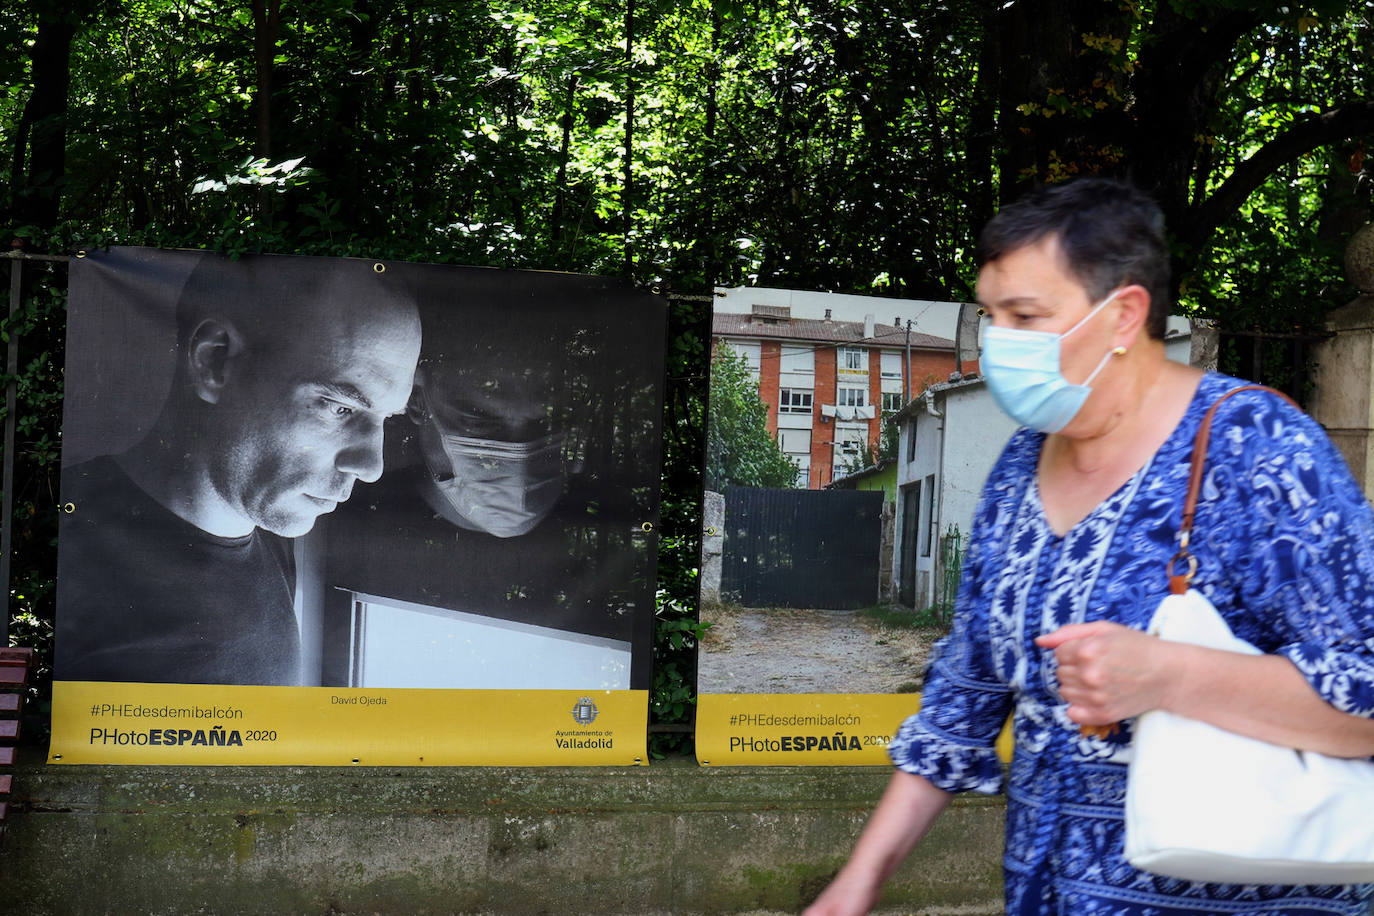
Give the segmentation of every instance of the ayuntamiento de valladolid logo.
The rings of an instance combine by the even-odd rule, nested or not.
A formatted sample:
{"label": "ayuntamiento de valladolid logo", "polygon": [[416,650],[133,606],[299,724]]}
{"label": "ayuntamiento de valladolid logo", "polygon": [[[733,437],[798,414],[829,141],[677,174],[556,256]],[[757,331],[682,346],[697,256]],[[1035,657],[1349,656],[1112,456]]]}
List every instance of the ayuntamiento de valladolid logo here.
{"label": "ayuntamiento de valladolid logo", "polygon": [[[555,743],[559,748],[568,749],[609,749],[613,747],[613,739],[610,732],[596,731],[584,731],[570,732],[559,730],[555,736]],[[598,710],[594,702],[588,697],[581,697],[571,709],[571,714],[576,723],[584,728],[592,724],[598,716]]]}
{"label": "ayuntamiento de valladolid logo", "polygon": [[592,724],[598,715],[598,709],[590,697],[581,697],[571,710],[572,716],[577,723],[584,726]]}

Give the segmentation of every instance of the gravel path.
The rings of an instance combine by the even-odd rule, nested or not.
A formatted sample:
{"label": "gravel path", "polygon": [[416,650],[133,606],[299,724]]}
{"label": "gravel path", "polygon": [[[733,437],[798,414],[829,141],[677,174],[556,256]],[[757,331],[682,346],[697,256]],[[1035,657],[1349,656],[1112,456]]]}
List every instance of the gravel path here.
{"label": "gravel path", "polygon": [[712,624],[703,636],[699,658],[699,691],[703,693],[893,693],[915,691],[936,633],[932,629],[889,628],[856,611],[813,609],[748,608],[717,606],[702,608],[701,619]]}

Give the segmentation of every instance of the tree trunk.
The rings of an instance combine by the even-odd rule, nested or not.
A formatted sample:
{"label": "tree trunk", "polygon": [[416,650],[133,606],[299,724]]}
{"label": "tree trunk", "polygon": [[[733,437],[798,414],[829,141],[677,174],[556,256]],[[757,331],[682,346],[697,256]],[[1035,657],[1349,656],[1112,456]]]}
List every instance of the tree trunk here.
{"label": "tree trunk", "polygon": [[1193,242],[1181,237],[1191,219],[1190,194],[1195,166],[1200,166],[1205,157],[1201,149],[1235,42],[1260,22],[1257,14],[1216,9],[1198,11],[1195,18],[1184,17],[1168,4],[1161,4],[1142,46],[1133,83],[1134,119],[1128,173],[1133,182],[1154,197],[1164,211],[1166,224],[1182,244],[1177,246],[1176,271],[1196,258]]}
{"label": "tree trunk", "polygon": [[46,5],[39,17],[37,33],[31,52],[33,90],[24,108],[16,134],[12,176],[13,192],[12,217],[15,227],[32,226],[42,230],[53,227],[59,219],[65,174],[67,140],[66,125],[70,79],[70,52],[80,12],[50,10]]}
{"label": "tree trunk", "polygon": [[274,60],[276,53],[279,28],[281,0],[252,0],[252,13],[254,28],[254,48],[256,71],[255,103],[257,132],[256,156],[270,161],[272,134],[271,103]]}
{"label": "tree trunk", "polygon": [[1002,201],[1014,200],[1034,185],[1087,173],[1113,173],[1119,171],[1122,113],[1126,95],[1125,74],[1112,70],[1110,54],[1095,45],[1128,37],[1133,17],[1116,4],[1094,0],[1024,0],[1003,6],[1000,17],[1001,68],[999,86],[1001,135],[1006,145],[1000,165]]}
{"label": "tree trunk", "polygon": [[566,100],[563,117],[558,169],[555,180],[555,201],[550,221],[549,242],[555,264],[561,250],[567,198],[567,172],[575,114],[576,91],[578,86],[578,75],[574,73],[568,77]]}
{"label": "tree trunk", "polygon": [[969,213],[972,232],[976,233],[993,215],[996,204],[994,190],[996,186],[994,147],[997,134],[997,89],[1001,64],[1001,35],[998,25],[999,0],[983,0],[980,18],[982,25],[977,74],[970,117],[967,161],[968,165],[968,179],[972,186]]}
{"label": "tree trunk", "polygon": [[362,187],[367,163],[373,151],[363,141],[363,126],[367,121],[366,86],[368,66],[377,32],[372,0],[354,0],[348,29],[346,75],[338,91],[337,114],[324,128],[317,156],[321,170],[327,178],[330,198],[339,204],[338,221],[360,233],[370,231],[372,209],[363,202],[379,200],[375,193]]}

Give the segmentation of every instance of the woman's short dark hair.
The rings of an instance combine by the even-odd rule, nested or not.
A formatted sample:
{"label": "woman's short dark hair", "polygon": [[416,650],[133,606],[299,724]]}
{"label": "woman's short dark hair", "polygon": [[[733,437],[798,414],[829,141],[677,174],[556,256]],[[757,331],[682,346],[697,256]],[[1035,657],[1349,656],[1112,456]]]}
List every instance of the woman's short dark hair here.
{"label": "woman's short dark hair", "polygon": [[1122,285],[1138,284],[1150,293],[1150,307],[1145,329],[1152,338],[1163,339],[1170,307],[1170,266],[1162,212],[1152,199],[1131,185],[1119,181],[1095,177],[1074,180],[1063,184],[1040,187],[1001,210],[985,225],[975,248],[975,263],[980,268],[1004,255],[1054,234],[1068,266],[1092,300],[1100,300]]}

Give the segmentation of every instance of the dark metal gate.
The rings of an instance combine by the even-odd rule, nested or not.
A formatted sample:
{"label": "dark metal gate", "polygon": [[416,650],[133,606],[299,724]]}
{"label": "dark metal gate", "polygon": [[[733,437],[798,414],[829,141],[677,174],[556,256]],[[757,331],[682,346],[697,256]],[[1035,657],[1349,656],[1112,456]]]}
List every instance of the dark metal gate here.
{"label": "dark metal gate", "polygon": [[722,560],[722,595],[744,605],[844,609],[870,606],[878,602],[882,495],[880,491],[800,490],[727,487],[725,494],[725,535]]}
{"label": "dark metal gate", "polygon": [[1307,331],[1299,329],[1280,331],[1218,328],[1218,367],[1220,371],[1247,380],[1279,389],[1305,407],[1308,403],[1312,378],[1312,350],[1315,345],[1334,336],[1329,330]]}

